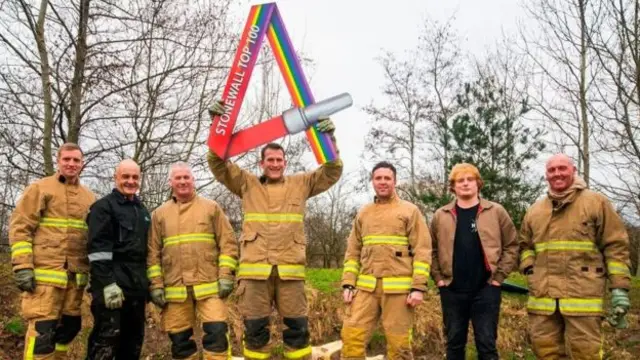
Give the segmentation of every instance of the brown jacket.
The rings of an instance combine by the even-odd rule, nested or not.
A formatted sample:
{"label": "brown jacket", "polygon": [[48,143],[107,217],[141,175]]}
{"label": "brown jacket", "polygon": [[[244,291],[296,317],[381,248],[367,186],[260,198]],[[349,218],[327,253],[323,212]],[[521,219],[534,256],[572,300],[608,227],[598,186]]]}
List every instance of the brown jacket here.
{"label": "brown jacket", "polygon": [[187,286],[193,286],[194,295],[197,300],[215,295],[218,291],[218,278],[232,279],[237,266],[238,248],[231,225],[217,202],[195,195],[189,202],[181,203],[173,199],[166,202],[155,210],[152,215],[148,244],[147,273],[151,289],[164,288],[167,301],[181,302],[187,298]]}
{"label": "brown jacket", "polygon": [[69,184],[64,177],[57,173],[34,182],[26,188],[11,217],[9,235],[11,247],[13,270],[34,269],[36,282],[63,288],[67,286],[68,273],[75,274],[78,285],[86,285],[89,266],[87,251],[87,225],[85,221],[90,207],[95,200],[95,195],[87,188],[79,183]]}
{"label": "brown jacket", "polygon": [[210,151],[208,157],[209,166],[216,179],[241,198],[244,215],[242,234],[240,239],[241,249],[238,277],[246,279],[267,279],[271,273],[272,266],[276,264],[280,279],[297,280],[304,279],[306,259],[305,253],[306,245],[303,220],[307,199],[325,191],[338,181],[342,173],[342,163],[340,159],[324,164],[314,171],[285,177],[279,182],[271,183],[240,168],[232,162],[223,160]]}
{"label": "brown jacket", "polygon": [[384,293],[407,293],[412,289],[426,291],[431,261],[431,237],[423,215],[415,205],[395,197],[386,202],[375,200],[361,209],[354,220],[352,231],[348,239],[342,282],[343,286],[347,285],[354,286],[365,291],[374,292],[378,280],[382,280],[382,285]]}
{"label": "brown jacket", "polygon": [[[518,249],[516,229],[507,211],[499,204],[484,199],[480,200],[476,223],[481,244],[485,258],[485,264],[491,275],[489,281],[494,280],[501,283],[517,265],[517,257]],[[447,286],[453,281],[453,258],[454,242],[456,227],[455,200],[435,211],[430,227],[434,243],[432,275],[436,282],[443,280]]]}
{"label": "brown jacket", "polygon": [[555,209],[551,200],[547,197],[538,201],[527,211],[522,224],[519,241],[520,253],[520,270],[524,271],[531,266],[533,273],[527,276],[529,291],[528,311],[532,313],[550,314],[555,311],[557,298],[561,313],[568,315],[598,315],[601,311],[606,279],[609,279],[611,288],[620,288],[629,289],[630,284],[629,255],[629,241],[624,225],[609,201],[602,195],[587,189],[582,189],[577,191]]}

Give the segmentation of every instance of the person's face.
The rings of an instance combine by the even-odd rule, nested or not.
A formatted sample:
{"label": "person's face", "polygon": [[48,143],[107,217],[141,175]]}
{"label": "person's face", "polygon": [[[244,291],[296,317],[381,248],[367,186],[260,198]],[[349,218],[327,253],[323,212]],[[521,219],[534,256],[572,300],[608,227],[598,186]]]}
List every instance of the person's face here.
{"label": "person's face", "polygon": [[194,190],[194,179],[192,174],[189,169],[184,169],[178,168],[173,171],[170,180],[170,185],[172,189],[174,195],[179,198],[188,198],[193,194]]}
{"label": "person's face", "polygon": [[286,166],[286,161],[284,158],[284,152],[279,149],[266,149],[264,159],[260,161],[260,166],[263,170],[263,174],[270,180],[275,181],[280,180],[283,176]]}
{"label": "person's face", "polygon": [[395,188],[396,182],[394,174],[392,170],[388,168],[380,168],[376,169],[372,175],[372,184],[377,197],[382,198],[388,198],[392,196],[395,192]]}
{"label": "person's face", "polygon": [[546,170],[545,177],[549,185],[549,188],[554,192],[561,192],[569,188],[573,184],[574,180],[575,168],[569,160],[561,157],[549,159],[546,165]]}
{"label": "person's face", "polygon": [[456,177],[453,188],[456,197],[464,199],[470,199],[478,196],[478,183],[476,177],[471,173],[461,173]]}
{"label": "person's face", "polygon": [[58,171],[66,178],[73,179],[78,177],[82,169],[83,165],[83,156],[80,150],[62,150],[57,160]]}
{"label": "person's face", "polygon": [[132,197],[138,192],[140,185],[140,170],[138,166],[133,164],[122,164],[118,169],[115,176],[115,181],[117,190],[122,194],[127,197]]}

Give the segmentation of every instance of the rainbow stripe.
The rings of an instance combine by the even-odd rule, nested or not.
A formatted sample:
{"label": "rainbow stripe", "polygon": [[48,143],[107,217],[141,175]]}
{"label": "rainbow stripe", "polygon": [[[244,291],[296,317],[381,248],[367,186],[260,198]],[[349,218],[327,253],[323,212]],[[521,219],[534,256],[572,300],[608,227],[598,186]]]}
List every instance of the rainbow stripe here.
{"label": "rainbow stripe", "polygon": [[[269,3],[253,6],[251,11],[259,14],[263,12],[270,14],[269,19],[269,28],[267,34],[274,56],[278,64],[287,87],[293,100],[294,105],[302,108],[315,102],[310,88],[289,37],[279,12],[275,3]],[[316,126],[309,128],[306,132],[310,145],[318,163],[320,164],[337,159],[336,149],[329,135],[318,131]],[[261,17],[256,14],[256,18]]]}

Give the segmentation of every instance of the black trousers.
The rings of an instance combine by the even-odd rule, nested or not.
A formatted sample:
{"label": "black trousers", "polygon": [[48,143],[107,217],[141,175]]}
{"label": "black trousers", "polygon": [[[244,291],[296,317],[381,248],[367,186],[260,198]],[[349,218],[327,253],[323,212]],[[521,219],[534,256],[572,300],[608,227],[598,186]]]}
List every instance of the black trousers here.
{"label": "black trousers", "polygon": [[145,323],[145,309],[146,301],[145,297],[132,297],[125,295],[125,300],[121,309],[110,310],[106,308],[102,299],[93,299],[91,306],[91,310],[94,320],[94,326],[89,337],[88,349],[86,360],[139,360],[144,339]]}
{"label": "black trousers", "polygon": [[499,358],[496,346],[497,333],[501,299],[501,288],[488,284],[476,292],[457,292],[446,287],[439,288],[441,299],[445,333],[447,338],[447,360],[465,360],[465,349],[467,340],[469,321],[472,323],[478,356],[479,360],[498,360]]}

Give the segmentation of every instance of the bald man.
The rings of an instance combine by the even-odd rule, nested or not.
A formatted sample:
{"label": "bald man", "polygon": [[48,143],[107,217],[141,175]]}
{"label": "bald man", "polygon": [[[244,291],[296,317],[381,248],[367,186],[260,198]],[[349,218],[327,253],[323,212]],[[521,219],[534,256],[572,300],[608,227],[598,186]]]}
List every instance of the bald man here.
{"label": "bald man", "polygon": [[529,335],[536,358],[553,360],[562,358],[566,355],[573,359],[602,359],[601,317],[603,313],[603,299],[608,285],[611,295],[611,324],[618,328],[626,327],[625,315],[629,308],[628,290],[630,285],[629,240],[623,223],[610,202],[605,196],[588,189],[584,180],[577,175],[574,163],[566,154],[556,154],[546,162],[546,179],[548,183],[548,195],[530,207],[523,221],[519,240],[520,256],[520,269],[527,277],[529,292],[527,307],[529,315]]}
{"label": "bald man", "polygon": [[139,166],[132,160],[124,160],[115,168],[115,189],[108,195],[100,199],[91,207],[88,219],[89,236],[88,255],[90,263],[90,290],[92,294],[91,310],[94,318],[94,325],[89,340],[87,358],[91,360],[132,359],[139,359],[144,337],[145,319],[145,307],[148,297],[148,282],[146,274],[147,236],[150,224],[150,214],[136,195],[139,189],[141,175]]}

